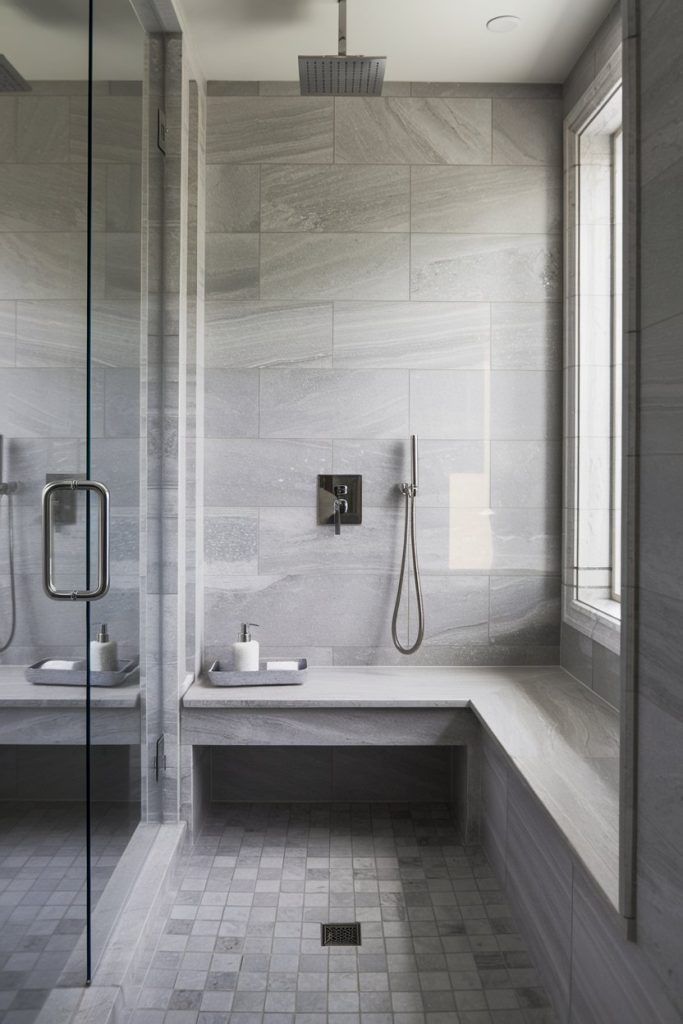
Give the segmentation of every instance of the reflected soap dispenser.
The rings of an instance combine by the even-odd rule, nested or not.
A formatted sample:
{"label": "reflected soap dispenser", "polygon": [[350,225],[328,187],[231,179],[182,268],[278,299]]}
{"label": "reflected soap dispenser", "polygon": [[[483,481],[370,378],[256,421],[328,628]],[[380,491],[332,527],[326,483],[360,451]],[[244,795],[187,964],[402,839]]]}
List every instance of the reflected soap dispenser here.
{"label": "reflected soap dispenser", "polygon": [[259,644],[257,640],[252,640],[249,626],[258,626],[258,623],[242,623],[238,641],[232,645],[233,653],[233,667],[235,671],[258,671],[259,667]]}
{"label": "reflected soap dispenser", "polygon": [[117,642],[110,640],[106,623],[102,623],[99,631],[95,640],[91,641],[90,646],[90,662],[91,670],[95,672],[109,672],[118,670]]}

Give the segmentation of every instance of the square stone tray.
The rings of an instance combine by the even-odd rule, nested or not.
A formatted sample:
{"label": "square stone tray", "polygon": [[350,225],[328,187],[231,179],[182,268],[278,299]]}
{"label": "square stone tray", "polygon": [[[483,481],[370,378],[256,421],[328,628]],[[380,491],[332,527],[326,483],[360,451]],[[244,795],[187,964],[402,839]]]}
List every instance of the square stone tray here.
{"label": "square stone tray", "polygon": [[[44,659],[26,668],[25,675],[27,681],[39,685],[86,686],[86,660],[70,661],[55,659]],[[138,669],[137,661],[130,661],[119,665],[116,671],[91,671],[90,676],[91,687],[112,687],[121,685],[129,681],[133,673]],[[47,668],[48,663],[54,667]]]}
{"label": "square stone tray", "polygon": [[[294,685],[301,685],[304,681],[308,667],[306,659],[301,659],[289,661],[281,659],[262,660],[258,671],[236,671],[232,669],[223,668],[221,662],[217,660],[211,666],[208,672],[208,678],[212,685],[220,687],[252,687]],[[268,668],[272,664],[287,665],[287,668]]]}

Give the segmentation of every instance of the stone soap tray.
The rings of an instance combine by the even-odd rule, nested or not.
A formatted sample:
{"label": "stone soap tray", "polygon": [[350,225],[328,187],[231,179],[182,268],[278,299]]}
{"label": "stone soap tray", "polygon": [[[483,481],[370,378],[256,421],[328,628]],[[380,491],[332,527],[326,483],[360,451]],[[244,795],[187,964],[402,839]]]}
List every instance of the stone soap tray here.
{"label": "stone soap tray", "polygon": [[211,666],[208,672],[208,678],[212,685],[222,687],[268,686],[273,685],[301,685],[304,681],[307,669],[307,659],[290,660],[273,659],[259,662],[259,671],[238,671],[223,667],[220,661],[215,661]]}
{"label": "stone soap tray", "polygon": [[[86,660],[75,661],[54,659],[45,659],[28,667],[25,672],[26,680],[34,684],[46,685],[86,686]],[[112,687],[121,685],[127,682],[138,668],[137,662],[130,661],[119,665],[118,669],[114,671],[91,671],[90,678],[91,687]]]}

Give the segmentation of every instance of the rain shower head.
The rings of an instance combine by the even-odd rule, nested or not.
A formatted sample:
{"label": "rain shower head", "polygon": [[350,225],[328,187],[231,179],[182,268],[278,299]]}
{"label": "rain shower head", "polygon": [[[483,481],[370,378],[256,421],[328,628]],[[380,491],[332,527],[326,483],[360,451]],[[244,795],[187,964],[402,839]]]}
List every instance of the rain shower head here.
{"label": "rain shower head", "polygon": [[0,93],[15,92],[26,92],[31,91],[31,87],[23,78],[4,55],[0,53]]}
{"label": "rain shower head", "polygon": [[381,96],[387,57],[362,56],[358,55],[346,56],[346,0],[337,0],[339,12],[339,46],[337,55],[319,56],[299,56],[300,95]]}

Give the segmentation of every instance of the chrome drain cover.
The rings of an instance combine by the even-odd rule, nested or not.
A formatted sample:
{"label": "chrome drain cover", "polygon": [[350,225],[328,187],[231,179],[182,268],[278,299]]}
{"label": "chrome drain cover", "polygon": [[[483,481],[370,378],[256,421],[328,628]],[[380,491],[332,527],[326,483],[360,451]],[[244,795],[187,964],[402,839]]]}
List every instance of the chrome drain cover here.
{"label": "chrome drain cover", "polygon": [[321,924],[321,946],[361,946],[361,925],[357,922],[352,923],[325,923]]}

